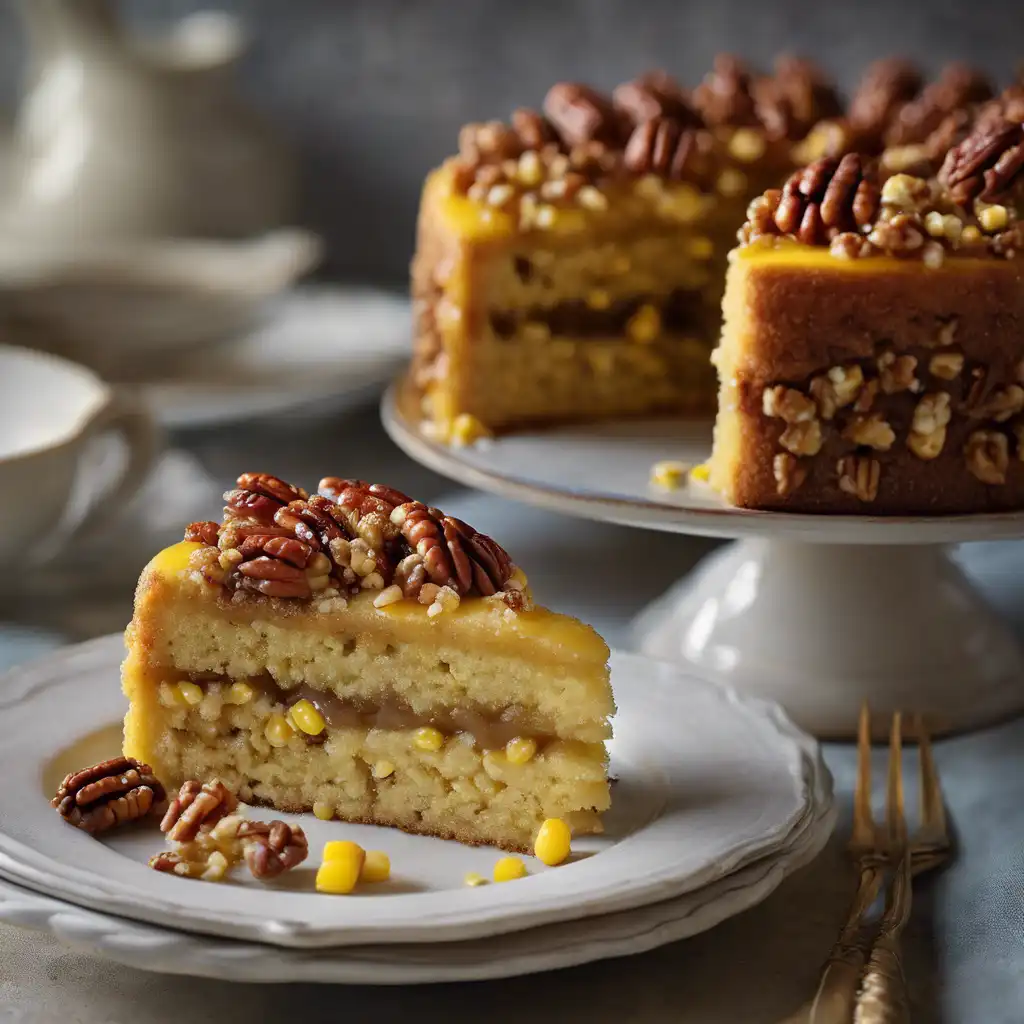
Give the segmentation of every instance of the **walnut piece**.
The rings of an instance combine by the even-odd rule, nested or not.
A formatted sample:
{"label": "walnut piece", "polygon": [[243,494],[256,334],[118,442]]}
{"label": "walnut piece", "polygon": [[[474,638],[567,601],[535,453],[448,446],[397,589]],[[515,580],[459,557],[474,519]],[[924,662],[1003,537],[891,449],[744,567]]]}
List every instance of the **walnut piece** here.
{"label": "walnut piece", "polygon": [[814,401],[798,390],[781,386],[765,387],[762,397],[762,409],[765,416],[772,418],[780,418],[789,424],[805,423],[814,420],[817,415],[817,408]]}
{"label": "walnut piece", "polygon": [[980,430],[971,434],[966,443],[964,451],[969,471],[978,479],[984,483],[992,485],[1004,484],[1009,463],[1008,443],[1007,436],[997,431]]}
{"label": "walnut piece", "polygon": [[896,438],[895,432],[881,414],[876,413],[869,415],[857,415],[848,423],[843,432],[843,437],[858,445],[882,451],[888,451],[892,446]]}
{"label": "walnut piece", "polygon": [[935,459],[942,451],[946,440],[947,428],[952,412],[950,395],[944,392],[924,394],[915,408],[907,441],[908,447],[914,455],[924,460]]}
{"label": "walnut piece", "polygon": [[809,456],[815,455],[821,450],[823,439],[820,421],[815,420],[792,423],[784,430],[779,439],[781,445],[794,455]]}
{"label": "walnut piece", "polygon": [[809,390],[817,403],[818,411],[823,419],[831,420],[837,411],[855,401],[864,386],[864,376],[860,365],[836,366],[829,369],[826,374],[812,379]]}
{"label": "walnut piece", "polygon": [[777,493],[784,498],[793,493],[805,482],[807,475],[807,468],[801,464],[799,459],[788,453],[780,453],[774,456],[773,467]]}
{"label": "walnut piece", "polygon": [[885,352],[878,357],[877,364],[881,389],[886,394],[893,394],[909,390],[913,392],[920,390],[920,383],[915,376],[917,361],[915,357],[908,355],[897,356],[892,352]]}
{"label": "walnut piece", "polygon": [[150,766],[128,757],[116,757],[67,775],[61,783],[50,804],[71,824],[93,835],[134,820],[161,813],[166,805],[166,790],[153,774]]}
{"label": "walnut piece", "polygon": [[969,411],[969,417],[976,419],[991,419],[998,423],[1004,422],[1024,409],[1024,388],[1016,384],[1012,384],[1002,388],[994,389],[985,400],[973,406]]}
{"label": "walnut piece", "polygon": [[965,359],[964,354],[957,352],[944,352],[932,356],[929,362],[929,370],[930,374],[943,380],[951,381],[957,378],[963,370]]}
{"label": "walnut piece", "polygon": [[279,819],[270,822],[242,821],[237,834],[244,845],[244,859],[252,875],[259,880],[274,878],[305,860],[308,854],[308,841],[301,826],[291,826]]}
{"label": "walnut piece", "polygon": [[211,827],[200,832],[193,838],[180,844],[176,850],[163,852],[150,859],[149,865],[155,870],[207,881],[221,881],[232,867],[241,862],[244,854],[244,843],[239,833],[242,826],[248,823],[239,815],[233,814],[222,818]]}
{"label": "walnut piece", "polygon": [[852,495],[865,502],[873,501],[877,496],[880,478],[880,463],[871,457],[848,456],[839,460],[837,467],[839,478],[839,488],[844,492]]}
{"label": "walnut piece", "polygon": [[202,828],[210,829],[224,817],[233,813],[238,807],[238,799],[219,779],[203,784],[195,780],[189,780],[184,783],[176,796],[171,802],[160,824],[160,828],[172,840],[183,843],[194,840]]}

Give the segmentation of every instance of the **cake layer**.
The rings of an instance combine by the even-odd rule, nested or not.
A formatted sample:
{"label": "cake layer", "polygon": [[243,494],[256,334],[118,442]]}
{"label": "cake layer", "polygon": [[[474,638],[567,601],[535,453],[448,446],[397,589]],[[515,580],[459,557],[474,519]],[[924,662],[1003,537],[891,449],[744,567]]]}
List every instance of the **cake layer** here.
{"label": "cake layer", "polygon": [[[541,609],[512,613],[499,601],[466,598],[454,611],[431,618],[425,605],[404,601],[381,608],[374,607],[374,594],[367,591],[339,604],[294,602],[251,597],[235,603],[188,566],[188,558],[200,545],[182,543],[155,558],[141,576],[129,642],[141,667],[174,669],[180,673],[212,673],[238,680],[269,674],[282,689],[306,685],[362,705],[397,704],[426,717],[444,707],[465,707],[498,718],[514,706],[561,736],[591,742],[610,736],[607,718],[614,710],[606,675],[607,646],[593,630],[573,619]],[[124,682],[131,698],[137,684],[127,673]]]}
{"label": "cake layer", "polygon": [[297,730],[281,726],[283,705],[267,692],[256,691],[242,704],[228,703],[226,687],[208,683],[202,700],[191,706],[167,686],[137,687],[132,700],[137,722],[145,722],[145,752],[159,777],[170,780],[219,778],[245,801],[292,811],[316,810],[319,815],[395,826],[411,831],[476,843],[491,842],[511,849],[528,850],[541,822],[549,816],[565,819],[577,834],[600,830],[598,813],[609,805],[604,746],[554,739],[538,745],[537,751],[526,763],[516,764],[501,750],[485,750],[464,734],[444,736],[438,750],[423,750],[417,744],[417,729],[403,728],[329,727],[314,741]]}
{"label": "cake layer", "polygon": [[933,268],[918,260],[878,256],[844,261],[825,250],[783,241],[739,250],[728,272],[723,339],[715,357],[722,383],[710,483],[732,502],[745,507],[836,513],[929,514],[1004,510],[1024,506],[1024,467],[1020,434],[1024,397],[1024,267],[1019,261],[952,258]]}

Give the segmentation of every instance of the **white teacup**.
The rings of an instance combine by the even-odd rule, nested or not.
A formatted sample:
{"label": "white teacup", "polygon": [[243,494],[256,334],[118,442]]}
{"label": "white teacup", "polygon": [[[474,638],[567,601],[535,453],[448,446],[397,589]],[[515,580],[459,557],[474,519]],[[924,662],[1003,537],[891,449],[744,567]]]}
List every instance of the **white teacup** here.
{"label": "white teacup", "polygon": [[[48,558],[102,521],[135,493],[145,479],[159,449],[159,434],[149,414],[122,394],[115,393],[87,369],[50,355],[0,344],[0,560],[9,566]],[[93,439],[110,432],[122,435],[129,453],[116,479],[98,488],[88,488],[87,510],[71,515],[69,507],[82,459]]]}

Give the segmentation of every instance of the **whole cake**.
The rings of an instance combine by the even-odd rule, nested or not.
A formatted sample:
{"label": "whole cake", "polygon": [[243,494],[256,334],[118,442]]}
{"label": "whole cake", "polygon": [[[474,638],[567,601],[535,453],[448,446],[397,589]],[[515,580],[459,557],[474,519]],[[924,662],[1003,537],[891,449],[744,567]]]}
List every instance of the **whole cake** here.
{"label": "whole cake", "polygon": [[227,494],[224,521],[190,524],[184,541],[158,554],[141,573],[122,680],[130,705],[125,722],[124,754],[145,763],[169,787],[191,779],[218,779],[243,800],[291,811],[312,810],[320,817],[397,826],[408,831],[527,851],[545,819],[560,818],[577,834],[600,831],[600,815],[610,803],[605,746],[614,707],[607,668],[608,648],[593,630],[579,621],[534,605],[525,578],[499,544],[460,521],[387,487],[327,477],[314,495],[266,474],[249,473]]}

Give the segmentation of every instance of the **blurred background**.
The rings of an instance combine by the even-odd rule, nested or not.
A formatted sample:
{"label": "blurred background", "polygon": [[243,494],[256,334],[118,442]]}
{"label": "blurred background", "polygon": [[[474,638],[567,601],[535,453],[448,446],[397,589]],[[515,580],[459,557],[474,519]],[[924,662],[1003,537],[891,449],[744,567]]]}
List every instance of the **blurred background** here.
{"label": "blurred background", "polygon": [[[890,53],[907,54],[932,71],[953,59],[966,59],[1004,81],[1023,60],[1024,9],[1014,0],[865,0],[856,3],[738,0],[366,0],[225,0],[213,5],[243,17],[252,41],[240,70],[242,91],[257,107],[270,115],[299,152],[303,220],[325,235],[328,245],[323,271],[333,277],[403,286],[410,257],[418,192],[424,172],[454,150],[461,123],[506,115],[514,106],[539,104],[550,83],[567,77],[609,87],[653,66],[662,66],[693,84],[705,73],[716,50],[732,50],[766,65],[781,51],[798,51],[815,58],[848,88],[868,61]],[[13,106],[26,55],[12,4],[0,3],[0,110]],[[204,6],[191,0],[131,0],[120,5],[126,22],[154,31]]]}

